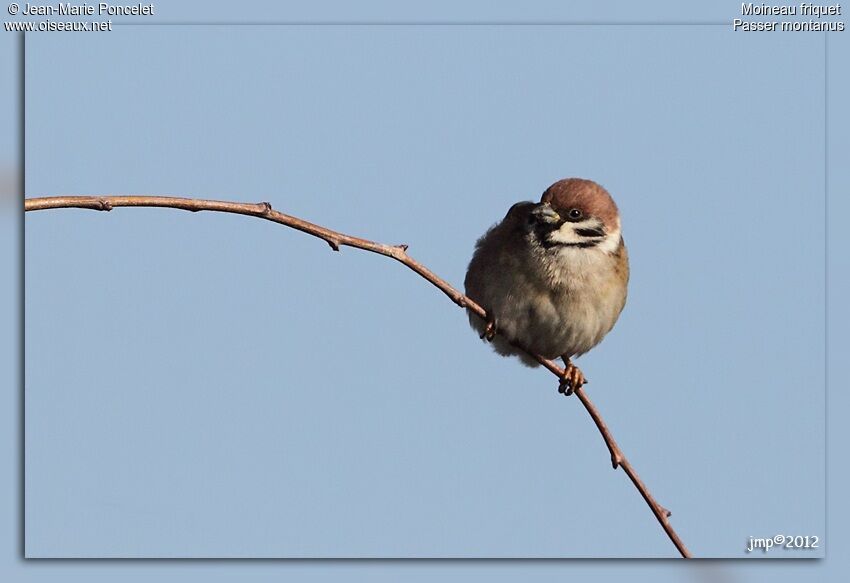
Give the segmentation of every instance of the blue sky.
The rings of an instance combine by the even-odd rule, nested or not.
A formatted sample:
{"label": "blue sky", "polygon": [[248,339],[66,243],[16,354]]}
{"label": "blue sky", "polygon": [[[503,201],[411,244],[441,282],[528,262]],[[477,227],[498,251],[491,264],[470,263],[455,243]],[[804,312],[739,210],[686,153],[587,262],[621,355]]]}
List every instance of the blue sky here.
{"label": "blue sky", "polygon": [[[139,192],[271,201],[276,208],[352,233],[411,246],[412,254],[458,285],[475,238],[515,200],[537,197],[550,182],[565,175],[591,176],[609,187],[621,206],[634,270],[629,306],[615,332],[582,362],[596,400],[625,450],[697,555],[739,557],[750,535],[823,533],[823,241],[823,129],[816,116],[786,115],[823,106],[823,70],[808,65],[824,56],[820,36],[746,37],[719,27],[376,27],[133,28],[102,38],[30,37],[28,47],[27,194]],[[672,548],[622,474],[611,472],[603,445],[577,403],[559,398],[549,377],[493,355],[472,336],[461,313],[437,293],[389,261],[348,250],[336,257],[323,243],[245,218],[121,209],[109,215],[64,210],[27,217],[27,349],[27,430],[27,544],[33,555],[372,555],[384,548],[400,556],[671,556]],[[803,236],[788,237],[790,223],[812,220]],[[760,65],[758,78],[739,65],[742,54]],[[93,73],[82,79],[72,63]]]}

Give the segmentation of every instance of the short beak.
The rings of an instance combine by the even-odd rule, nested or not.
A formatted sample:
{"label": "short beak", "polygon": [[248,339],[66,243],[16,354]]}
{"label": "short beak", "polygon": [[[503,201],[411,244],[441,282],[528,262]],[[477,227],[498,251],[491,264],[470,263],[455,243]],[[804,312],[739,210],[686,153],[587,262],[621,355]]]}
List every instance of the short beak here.
{"label": "short beak", "polygon": [[540,203],[530,212],[539,222],[551,224],[563,222],[563,220],[557,212],[551,207],[549,203]]}

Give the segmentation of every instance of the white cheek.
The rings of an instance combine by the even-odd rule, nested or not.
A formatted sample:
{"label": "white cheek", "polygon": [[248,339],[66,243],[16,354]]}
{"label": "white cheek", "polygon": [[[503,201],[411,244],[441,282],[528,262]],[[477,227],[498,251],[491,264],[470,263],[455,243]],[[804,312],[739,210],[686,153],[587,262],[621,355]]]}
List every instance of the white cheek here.
{"label": "white cheek", "polygon": [[[581,237],[576,234],[576,229],[589,228],[597,228],[602,226],[600,221],[593,219],[575,223],[566,222],[557,230],[551,233],[549,237],[550,242],[558,244],[572,244],[586,242],[589,240]],[[604,237],[593,249],[607,253],[612,253],[616,252],[620,244],[621,234],[620,224],[618,219],[613,230]],[[574,251],[577,249],[569,247],[561,251]],[[580,251],[575,255],[578,257],[585,255]]]}
{"label": "white cheek", "polygon": [[574,223],[565,223],[557,230],[552,232],[549,236],[549,241],[553,243],[563,244],[568,243],[576,243],[581,242],[581,238],[575,233]]}
{"label": "white cheek", "polygon": [[553,243],[565,244],[586,242],[588,239],[579,236],[576,232],[577,229],[595,229],[603,226],[600,220],[594,218],[590,218],[579,222],[566,222],[557,230],[551,233],[549,239]]}

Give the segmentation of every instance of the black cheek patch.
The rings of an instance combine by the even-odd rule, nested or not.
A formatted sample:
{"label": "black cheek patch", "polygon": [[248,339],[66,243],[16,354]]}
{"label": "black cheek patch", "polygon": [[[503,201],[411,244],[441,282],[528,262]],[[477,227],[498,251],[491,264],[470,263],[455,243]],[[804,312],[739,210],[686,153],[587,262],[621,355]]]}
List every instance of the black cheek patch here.
{"label": "black cheek patch", "polygon": [[604,237],[606,232],[600,227],[596,227],[592,228],[579,228],[575,231],[578,236],[583,237],[589,238],[596,237]]}
{"label": "black cheek patch", "polygon": [[562,242],[555,242],[544,240],[540,242],[544,248],[549,249],[557,247],[589,248],[597,246],[600,242],[599,240],[595,240],[582,242],[570,242],[566,243]]}

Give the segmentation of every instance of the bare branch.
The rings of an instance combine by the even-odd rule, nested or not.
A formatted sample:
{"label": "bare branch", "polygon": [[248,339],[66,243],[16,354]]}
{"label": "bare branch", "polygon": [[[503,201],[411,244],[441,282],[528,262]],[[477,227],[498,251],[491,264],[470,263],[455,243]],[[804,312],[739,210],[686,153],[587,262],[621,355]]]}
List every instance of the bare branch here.
{"label": "bare branch", "polygon": [[[193,212],[204,211],[215,211],[251,216],[267,220],[293,228],[323,240],[335,251],[344,246],[360,249],[393,258],[403,264],[435,286],[457,305],[471,311],[486,320],[487,315],[484,309],[427,268],[407,254],[408,245],[387,245],[344,234],[274,210],[268,202],[254,203],[244,203],[162,196],[130,195],[110,196],[68,196],[33,198],[25,200],[25,211],[31,211],[62,208],[79,208],[110,212],[114,207],[159,207],[174,208]],[[690,553],[669,522],[670,512],[656,501],[625,456],[596,408],[582,388],[574,391],[594,422],[609,450],[613,468],[622,467],[653,513],[667,535],[684,558],[691,558]],[[555,363],[538,355],[526,351],[542,365],[561,380],[565,371]]]}

